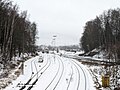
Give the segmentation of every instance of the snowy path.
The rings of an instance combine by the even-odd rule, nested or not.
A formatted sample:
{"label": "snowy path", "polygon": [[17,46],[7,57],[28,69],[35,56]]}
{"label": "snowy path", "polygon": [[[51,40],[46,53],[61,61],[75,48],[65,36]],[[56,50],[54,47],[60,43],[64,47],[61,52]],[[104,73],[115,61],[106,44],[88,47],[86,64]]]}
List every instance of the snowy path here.
{"label": "snowy path", "polygon": [[39,60],[39,56],[33,58],[29,60],[24,63],[24,74],[19,76],[17,79],[18,80],[13,81],[13,84],[7,87],[5,90],[96,90],[93,83],[92,78],[85,66],[81,64],[75,60],[74,59],[70,59],[58,56],[59,55],[47,54],[42,54],[44,60],[43,63],[39,63],[38,60]]}

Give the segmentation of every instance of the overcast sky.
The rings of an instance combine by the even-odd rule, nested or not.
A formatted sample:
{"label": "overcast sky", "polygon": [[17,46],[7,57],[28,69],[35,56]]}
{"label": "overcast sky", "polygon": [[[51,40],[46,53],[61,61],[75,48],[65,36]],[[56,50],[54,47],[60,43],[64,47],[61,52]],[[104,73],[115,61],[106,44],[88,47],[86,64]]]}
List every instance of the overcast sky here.
{"label": "overcast sky", "polygon": [[20,12],[21,11],[27,10],[29,15],[30,21],[34,21],[37,23],[38,29],[38,35],[39,39],[37,40],[37,44],[42,45],[40,44],[51,45],[52,39],[53,39],[53,35],[57,35],[56,40],[56,45],[68,45],[79,44],[80,37],[82,36],[83,30],[84,27],[86,22],[92,19],[93,19],[103,13],[104,10],[108,10],[108,9],[120,7],[120,0],[13,0],[13,2],[18,4],[20,8]]}

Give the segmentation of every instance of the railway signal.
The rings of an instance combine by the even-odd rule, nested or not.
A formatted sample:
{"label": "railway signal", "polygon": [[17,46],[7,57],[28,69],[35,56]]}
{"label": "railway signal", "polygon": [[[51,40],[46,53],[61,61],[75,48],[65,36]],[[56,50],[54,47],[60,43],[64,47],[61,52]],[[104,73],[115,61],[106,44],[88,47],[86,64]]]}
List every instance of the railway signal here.
{"label": "railway signal", "polygon": [[102,77],[102,87],[107,88],[105,87],[109,87],[109,83],[110,79],[109,75],[105,75],[103,76]]}

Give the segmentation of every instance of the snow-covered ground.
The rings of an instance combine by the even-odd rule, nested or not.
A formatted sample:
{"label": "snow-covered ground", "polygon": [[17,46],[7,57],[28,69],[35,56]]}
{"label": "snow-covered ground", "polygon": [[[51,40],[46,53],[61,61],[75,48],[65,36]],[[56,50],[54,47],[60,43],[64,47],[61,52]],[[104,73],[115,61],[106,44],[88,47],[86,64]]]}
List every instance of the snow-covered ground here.
{"label": "snow-covered ground", "polygon": [[[40,56],[35,57],[28,60],[24,63],[24,70],[22,75],[21,75],[7,87],[6,86],[5,90],[96,90],[94,86],[95,86],[91,75],[87,67],[83,65],[79,62],[73,59],[62,57],[58,56],[60,55],[48,54],[40,54]],[[43,62],[40,62],[38,61],[42,59],[43,57]]]}

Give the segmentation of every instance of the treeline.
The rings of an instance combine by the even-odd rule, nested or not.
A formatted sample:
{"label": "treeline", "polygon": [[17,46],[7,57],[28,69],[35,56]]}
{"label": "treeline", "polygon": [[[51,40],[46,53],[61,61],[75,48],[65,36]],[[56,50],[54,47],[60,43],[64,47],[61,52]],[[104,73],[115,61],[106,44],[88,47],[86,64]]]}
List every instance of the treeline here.
{"label": "treeline", "polygon": [[120,9],[118,8],[116,9],[109,9],[108,11],[104,11],[104,13],[99,16],[98,16],[93,20],[88,21],[85,26],[84,28],[84,32],[80,42],[81,42],[81,46],[84,51],[87,52],[88,52],[96,48],[100,48],[105,51],[107,52],[108,56],[116,58],[120,58]]}
{"label": "treeline", "polygon": [[61,50],[70,51],[74,51],[74,52],[79,50],[79,48],[80,50],[79,45],[69,45],[67,46],[59,46],[58,48]]}
{"label": "treeline", "polygon": [[19,54],[19,56],[24,53],[26,53],[35,52],[35,48],[36,34],[36,24],[35,22],[31,23],[27,17],[27,13],[28,12],[24,11],[20,13],[18,9],[19,9],[17,5],[13,5],[11,1],[7,0],[0,0],[0,63],[3,63],[5,65],[9,64],[9,60],[10,62],[13,56],[16,56],[16,54]]}

